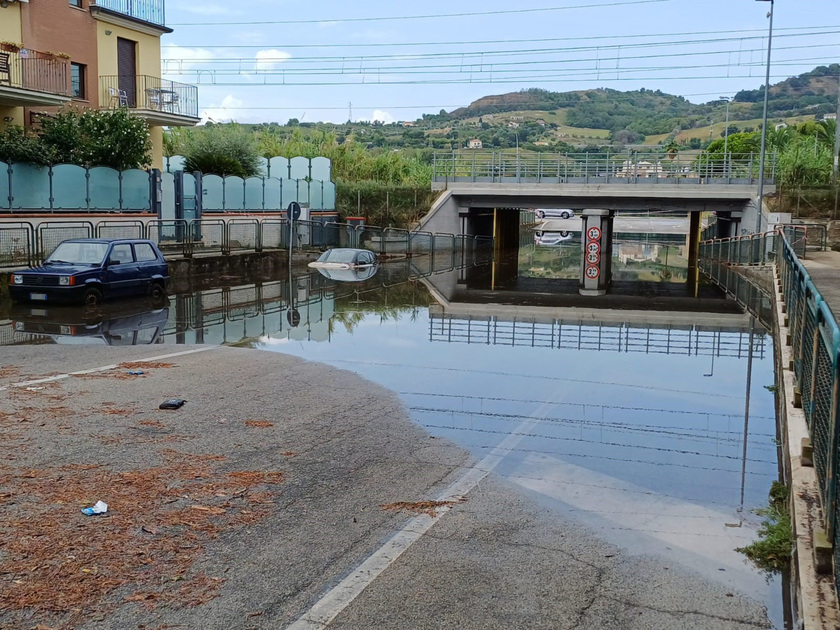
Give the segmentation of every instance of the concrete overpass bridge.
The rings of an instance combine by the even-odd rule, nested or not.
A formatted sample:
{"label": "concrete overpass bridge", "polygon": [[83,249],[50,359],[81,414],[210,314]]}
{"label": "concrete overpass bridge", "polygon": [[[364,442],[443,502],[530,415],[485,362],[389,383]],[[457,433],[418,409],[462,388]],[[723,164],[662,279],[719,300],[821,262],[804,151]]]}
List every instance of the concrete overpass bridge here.
{"label": "concrete overpass bridge", "polygon": [[[442,192],[418,228],[423,231],[493,236],[499,252],[518,248],[521,208],[568,208],[581,215],[585,246],[581,263],[580,292],[590,295],[604,295],[610,287],[613,225],[614,216],[627,212],[654,211],[688,214],[691,244],[699,243],[701,213],[710,211],[717,214],[718,237],[734,236],[754,229],[757,217],[758,155],[697,156],[692,158],[659,154],[594,155],[586,154],[529,154],[526,158],[518,152],[480,153],[440,153],[434,156],[432,187]],[[766,194],[775,192],[775,156],[771,156],[763,174]],[[784,218],[765,214],[762,218],[762,229],[777,223],[784,222]],[[696,249],[694,245],[689,257],[695,261],[691,272],[696,274]]]}

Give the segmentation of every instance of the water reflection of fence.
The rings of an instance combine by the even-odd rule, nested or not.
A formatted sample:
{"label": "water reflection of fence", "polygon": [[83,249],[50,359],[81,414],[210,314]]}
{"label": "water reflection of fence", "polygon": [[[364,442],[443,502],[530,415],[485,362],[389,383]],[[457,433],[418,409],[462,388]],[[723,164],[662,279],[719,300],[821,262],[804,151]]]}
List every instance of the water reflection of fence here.
{"label": "water reflection of fence", "polygon": [[[746,329],[732,332],[695,326],[676,326],[613,324],[585,325],[579,322],[556,319],[548,322],[523,319],[508,320],[491,317],[457,316],[431,314],[429,328],[429,340],[434,342],[538,347],[568,350],[584,350],[610,352],[745,358],[749,355],[750,332]],[[764,358],[764,335],[755,335],[753,350],[755,356]]]}
{"label": "water reflection of fence", "polygon": [[46,258],[61,241],[73,238],[145,238],[157,243],[165,254],[188,257],[204,253],[230,254],[235,251],[260,251],[276,249],[288,249],[291,241],[294,249],[324,249],[337,246],[367,248],[381,255],[430,255],[432,269],[453,268],[462,252],[492,248],[492,238],[487,237],[423,232],[315,221],[296,221],[291,228],[287,219],[266,219],[246,218],[226,220],[219,218],[205,218],[197,220],[152,220],[145,223],[137,220],[111,220],[96,222],[80,220],[48,221],[40,223],[36,229],[30,222],[0,223],[0,266],[34,265]]}
{"label": "water reflection of fence", "polygon": [[[796,239],[796,233],[782,229],[751,237],[748,256],[739,254],[739,250],[719,241],[701,243],[701,267],[719,283],[731,282],[731,265],[775,264],[780,279],[785,308],[788,315],[789,343],[792,351],[795,380],[801,396],[801,405],[811,437],[825,529],[833,546],[835,567],[840,567],[840,504],[836,479],[840,456],[840,343],[840,328],[827,302],[812,281],[798,254],[808,245]],[[840,573],[835,568],[835,586],[840,593]]]}

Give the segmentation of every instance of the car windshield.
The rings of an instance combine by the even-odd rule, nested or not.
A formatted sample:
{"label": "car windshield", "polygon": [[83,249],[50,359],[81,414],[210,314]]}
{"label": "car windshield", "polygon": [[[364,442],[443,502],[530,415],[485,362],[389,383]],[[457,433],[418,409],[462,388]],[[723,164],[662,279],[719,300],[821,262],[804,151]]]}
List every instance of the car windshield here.
{"label": "car windshield", "polygon": [[95,265],[100,264],[104,261],[108,248],[108,243],[74,242],[64,242],[59,245],[50,256],[46,259],[45,264],[57,264],[61,263],[82,264],[88,264]]}
{"label": "car windshield", "polygon": [[357,253],[356,250],[339,249],[325,251],[318,260],[318,262],[322,262],[351,264],[355,262],[355,258]]}

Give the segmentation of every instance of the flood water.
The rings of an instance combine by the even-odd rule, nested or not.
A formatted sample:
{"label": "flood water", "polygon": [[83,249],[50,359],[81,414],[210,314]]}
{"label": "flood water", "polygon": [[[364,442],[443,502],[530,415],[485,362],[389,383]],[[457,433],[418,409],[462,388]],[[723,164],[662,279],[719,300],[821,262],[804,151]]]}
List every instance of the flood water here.
{"label": "flood water", "polygon": [[616,295],[595,303],[576,294],[580,252],[573,236],[550,244],[529,241],[516,256],[494,266],[419,258],[386,264],[371,279],[330,279],[313,270],[296,270],[290,278],[223,280],[224,285],[170,296],[167,304],[134,303],[109,306],[96,315],[80,310],[0,306],[0,344],[231,344],[289,354],[351,370],[400,394],[414,420],[434,435],[451,440],[481,459],[505,440],[509,452],[495,472],[538,501],[588,525],[598,535],[634,553],[660,555],[766,604],[775,627],[784,628],[780,579],[767,579],[733,550],[752,541],[761,522],[752,510],[765,505],[771,482],[778,478],[774,395],[765,387],[774,384],[772,341],[763,327],[712,288],[703,285],[697,298],[687,284],[685,237],[630,238],[615,251]]}

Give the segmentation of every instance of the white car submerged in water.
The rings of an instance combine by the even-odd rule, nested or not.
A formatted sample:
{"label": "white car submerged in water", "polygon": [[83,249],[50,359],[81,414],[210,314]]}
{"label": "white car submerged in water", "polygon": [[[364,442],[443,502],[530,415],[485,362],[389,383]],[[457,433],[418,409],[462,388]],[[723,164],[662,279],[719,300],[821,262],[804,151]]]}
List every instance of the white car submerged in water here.
{"label": "white car submerged in water", "polygon": [[536,246],[557,246],[572,240],[574,236],[574,233],[570,231],[536,231],[534,234],[534,242]]}

